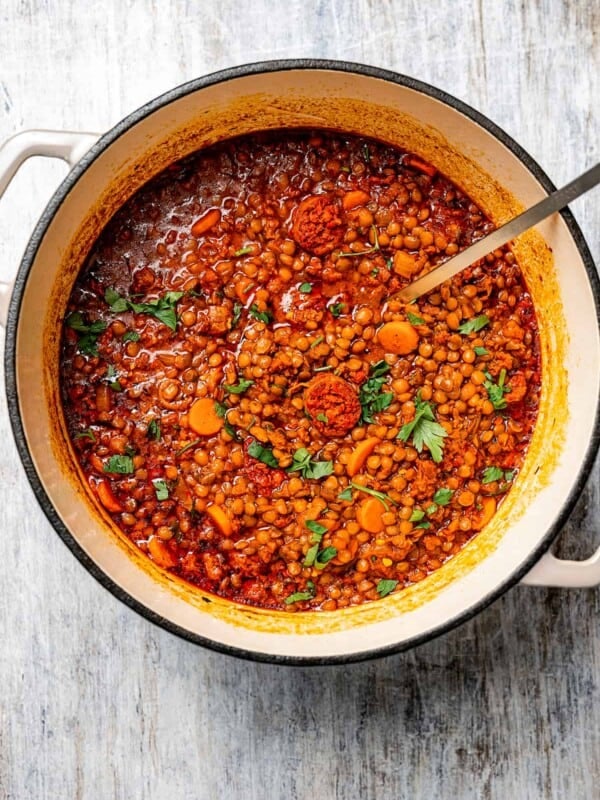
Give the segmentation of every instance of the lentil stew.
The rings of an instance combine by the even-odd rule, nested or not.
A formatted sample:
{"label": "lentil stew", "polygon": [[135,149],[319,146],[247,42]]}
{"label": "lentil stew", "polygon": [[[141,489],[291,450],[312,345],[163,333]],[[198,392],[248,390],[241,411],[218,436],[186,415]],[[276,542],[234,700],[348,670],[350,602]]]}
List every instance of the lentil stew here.
{"label": "lentil stew", "polygon": [[95,497],[123,533],[159,566],[206,591],[248,605],[286,610],[333,610],[378,599],[426,577],[457,552],[489,522],[520,469],[535,424],[541,381],[538,331],[533,304],[511,249],[500,250],[408,307],[392,297],[408,281],[485,235],[494,227],[477,206],[430,164],[385,143],[331,132],[284,131],[233,139],[191,155],[154,178],[125,204],[102,232],[72,291],[65,320],[61,356],[61,390],[66,423],[78,461]]}

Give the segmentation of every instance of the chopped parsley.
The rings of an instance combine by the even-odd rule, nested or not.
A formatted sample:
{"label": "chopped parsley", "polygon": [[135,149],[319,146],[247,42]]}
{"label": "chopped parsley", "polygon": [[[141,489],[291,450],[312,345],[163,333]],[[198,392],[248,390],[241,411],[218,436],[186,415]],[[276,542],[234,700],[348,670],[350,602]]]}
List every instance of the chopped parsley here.
{"label": "chopped parsley", "polygon": [[230,329],[232,330],[237,327],[241,317],[243,306],[241,303],[236,301],[233,307],[233,312]]}
{"label": "chopped parsley", "polygon": [[349,487],[344,490],[338,495],[338,499],[346,501],[352,501],[352,489],[353,488]]}
{"label": "chopped parsley", "polygon": [[311,350],[320,344],[324,341],[324,336],[320,335],[310,344],[309,350]]}
{"label": "chopped parsley", "polygon": [[362,408],[362,412],[360,422],[373,423],[373,414],[384,410],[392,403],[394,396],[392,392],[382,392],[381,390],[386,381],[386,375],[390,371],[390,367],[383,359],[370,366],[370,375],[368,379],[361,387],[359,393],[359,400]]}
{"label": "chopped parsley", "polygon": [[117,374],[114,365],[109,364],[105,376],[109,386],[112,390],[117,392],[122,390],[122,386],[117,378]]}
{"label": "chopped parsley", "polygon": [[104,472],[115,474],[132,474],[134,470],[133,458],[129,455],[112,455],[103,468]]}
{"label": "chopped parsley", "polygon": [[113,312],[118,313],[128,310],[138,313],[146,314],[157,319],[168,327],[175,332],[177,325],[177,320],[176,305],[184,294],[183,292],[176,292],[170,291],[160,297],[145,303],[135,303],[120,295],[112,288],[108,288],[105,292],[104,298],[107,303]]}
{"label": "chopped parsley", "polygon": [[250,254],[253,250],[252,246],[247,245],[235,251],[234,254],[235,257],[239,257],[244,256]]}
{"label": "chopped parsley", "polygon": [[255,440],[248,447],[248,454],[253,457],[272,468],[278,468],[279,464],[270,447],[263,445],[259,442]]}
{"label": "chopped parsley", "polygon": [[169,490],[166,481],[163,479],[153,479],[152,481],[155,491],[157,501],[163,501],[169,499]]}
{"label": "chopped parsley", "polygon": [[161,441],[161,426],[160,419],[154,417],[149,423],[146,432],[147,437],[155,440],[156,441]]}
{"label": "chopped parsley", "polygon": [[316,420],[321,422],[325,424],[328,424],[328,419],[326,415],[322,413],[318,413],[316,417]]}
{"label": "chopped parsley", "polygon": [[68,315],[65,320],[65,323],[79,334],[78,339],[78,349],[81,353],[93,356],[98,356],[97,341],[98,337],[107,329],[107,323],[101,320],[90,323],[86,322],[83,316],[80,312],[76,311]]}
{"label": "chopped parsley", "polygon": [[248,388],[254,384],[254,380],[250,380],[241,378],[236,385],[225,385],[224,387],[227,392],[231,394],[241,394],[245,392]]}
{"label": "chopped parsley", "polygon": [[333,470],[333,461],[321,461],[313,460],[308,450],[304,448],[300,448],[294,453],[292,465],[287,468],[287,472],[300,472],[304,478],[317,480],[332,474]]}
{"label": "chopped parsley", "polygon": [[376,252],[380,251],[380,247],[377,229],[375,225],[372,225],[371,228],[373,232],[374,240],[374,244],[368,248],[364,250],[360,251],[356,251],[342,252],[338,254],[338,258],[343,258],[358,257],[367,255]]}
{"label": "chopped parsley", "polygon": [[96,442],[96,437],[93,431],[89,428],[88,428],[74,435],[73,439],[84,439],[82,438],[88,439],[94,443]]}
{"label": "chopped parsley", "polygon": [[335,368],[331,365],[325,365],[323,366],[314,368],[313,371],[315,373],[327,371],[334,369]]}
{"label": "chopped parsley", "polygon": [[329,529],[313,520],[307,520],[304,525],[312,532],[311,541],[311,546],[307,552],[304,560],[303,565],[307,567],[314,566],[318,569],[322,569],[331,560],[337,555],[337,549],[334,547],[327,547],[320,551],[320,546],[323,536]]}
{"label": "chopped parsley", "polygon": [[345,303],[341,302],[337,302],[328,307],[331,314],[337,319],[344,311],[345,307]]}
{"label": "chopped parsley", "polygon": [[412,325],[421,325],[426,324],[423,318],[408,311],[407,316],[408,321]]}
{"label": "chopped parsley", "polygon": [[459,332],[467,335],[481,330],[490,323],[490,319],[484,313],[461,324],[458,329]]}
{"label": "chopped parsley", "polygon": [[315,587],[313,581],[307,581],[307,590],[303,592],[296,592],[287,597],[284,602],[287,606],[294,603],[313,599],[315,596]]}
{"label": "chopped parsley", "polygon": [[432,405],[428,402],[422,400],[418,391],[415,401],[416,411],[414,419],[402,427],[397,438],[407,443],[412,436],[413,445],[420,454],[425,446],[430,452],[435,463],[442,461],[443,440],[447,435],[446,431],[435,419]]}
{"label": "chopped parsley", "polygon": [[514,470],[504,470],[501,468],[495,466],[491,466],[484,469],[481,484],[487,484],[498,481],[503,481],[509,482],[513,480],[514,476]]}
{"label": "chopped parsley", "polygon": [[409,522],[419,522],[425,517],[425,513],[422,509],[418,508],[414,508],[412,513],[409,518]]}
{"label": "chopped parsley", "polygon": [[272,314],[266,310],[261,312],[258,307],[256,303],[253,303],[249,309],[249,313],[256,319],[268,325],[272,320]]}
{"label": "chopped parsley", "polygon": [[312,285],[308,282],[303,282],[299,287],[299,292],[305,294],[310,294],[312,291]]}
{"label": "chopped parsley", "polygon": [[370,151],[367,143],[366,143],[364,144],[363,145],[363,157],[366,163],[370,163],[371,158],[370,153]]}
{"label": "chopped parsley", "polygon": [[351,481],[351,487],[357,490],[370,495],[376,498],[380,501],[387,512],[389,509],[388,503],[392,503],[394,505],[399,505],[390,496],[382,492],[370,488],[358,483]]}
{"label": "chopped parsley", "polygon": [[398,580],[390,579],[382,579],[377,582],[376,590],[380,597],[382,598],[388,595],[395,589],[399,582]]}
{"label": "chopped parsley", "polygon": [[433,497],[433,503],[439,506],[445,506],[449,504],[452,497],[454,493],[453,490],[446,488],[439,488],[435,493]]}
{"label": "chopped parsley", "polygon": [[477,356],[485,356],[489,355],[489,351],[484,347],[480,346],[476,346],[475,348],[474,346],[474,351]]}
{"label": "chopped parsley", "polygon": [[137,342],[140,338],[140,334],[136,331],[132,330],[128,330],[123,334],[122,338],[122,342],[126,343],[129,342]]}
{"label": "chopped parsley", "polygon": [[510,391],[510,387],[505,385],[506,375],[506,370],[502,369],[499,374],[498,383],[494,383],[493,379],[489,372],[484,372],[486,379],[483,385],[487,392],[489,400],[490,400],[495,410],[501,410],[507,407],[507,403],[504,394]]}

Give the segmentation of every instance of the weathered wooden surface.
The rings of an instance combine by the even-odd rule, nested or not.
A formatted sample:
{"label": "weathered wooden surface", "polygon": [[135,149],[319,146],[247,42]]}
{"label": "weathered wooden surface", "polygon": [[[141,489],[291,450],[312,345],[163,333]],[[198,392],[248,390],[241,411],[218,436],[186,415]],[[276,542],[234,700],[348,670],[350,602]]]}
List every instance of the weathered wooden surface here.
{"label": "weathered wooden surface", "polygon": [[[596,798],[600,796],[600,592],[517,588],[465,626],[408,654],[346,668],[293,669],[245,663],[197,649],[148,624],[103,590],[70,555],[44,518],[26,481],[13,444],[3,394],[0,403],[0,633],[0,798],[194,799],[311,798],[469,798]],[[218,68],[261,59],[308,56],[364,61],[413,75],[449,91],[490,116],[523,144],[559,185],[599,158],[600,8],[597,0],[394,2],[359,0],[193,3],[176,0],[87,3],[69,0],[4,0],[0,5],[0,141],[20,129],[39,126],[103,131],[140,104],[176,84]],[[34,222],[65,168],[38,160],[26,166],[0,206],[1,278],[11,275]],[[590,551],[600,523],[597,468],[562,537],[562,550],[580,556]],[[600,259],[600,196],[597,192],[573,204],[596,261]]]}

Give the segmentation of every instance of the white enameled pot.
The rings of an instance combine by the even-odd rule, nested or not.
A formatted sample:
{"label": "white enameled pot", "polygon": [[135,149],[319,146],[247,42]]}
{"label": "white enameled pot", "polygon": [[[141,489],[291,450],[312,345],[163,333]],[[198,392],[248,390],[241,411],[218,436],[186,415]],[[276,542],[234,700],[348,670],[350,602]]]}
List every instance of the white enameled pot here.
{"label": "white enameled pot", "polygon": [[540,326],[543,386],[539,417],[525,463],[509,495],[490,524],[453,559],[422,582],[376,603],[334,612],[294,614],[253,609],[226,602],[178,582],[147,560],[117,531],[86,489],[66,435],[58,391],[58,359],[61,323],[70,289],[91,245],[112,214],[138,187],[173,161],[201,147],[232,136],[271,128],[322,127],[373,136],[419,154],[461,186],[498,224],[545,196],[554,187],[533,160],[494,124],[454,98],[410,78],[359,65],[316,61],[281,61],[239,67],[188,83],[144,106],[103,136],[31,130],[11,138],[0,150],[0,196],[23,160],[34,154],[65,158],[73,168],[49,203],[30,241],[13,286],[0,285],[0,312],[7,329],[5,359],[8,406],[18,449],[34,492],[57,533],[94,576],[119,598],[154,622],[194,642],[248,658],[295,663],[348,662],[404,649],[439,634],[475,614],[517,581],[540,585],[579,587],[600,584],[600,551],[584,562],[559,561],[548,551],[584,484],[599,443],[598,402],[600,376],[599,283],[588,249],[569,211],[557,214],[517,240],[514,247],[533,297]]}

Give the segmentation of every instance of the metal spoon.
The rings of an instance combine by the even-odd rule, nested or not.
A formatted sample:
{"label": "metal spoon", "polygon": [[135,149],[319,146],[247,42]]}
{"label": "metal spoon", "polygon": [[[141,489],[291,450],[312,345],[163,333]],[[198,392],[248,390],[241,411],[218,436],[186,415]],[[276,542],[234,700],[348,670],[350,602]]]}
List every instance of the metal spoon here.
{"label": "metal spoon", "polygon": [[460,272],[552,214],[568,205],[572,201],[600,183],[600,162],[569,183],[461,252],[402,289],[394,295],[403,302],[409,303],[438,286]]}

